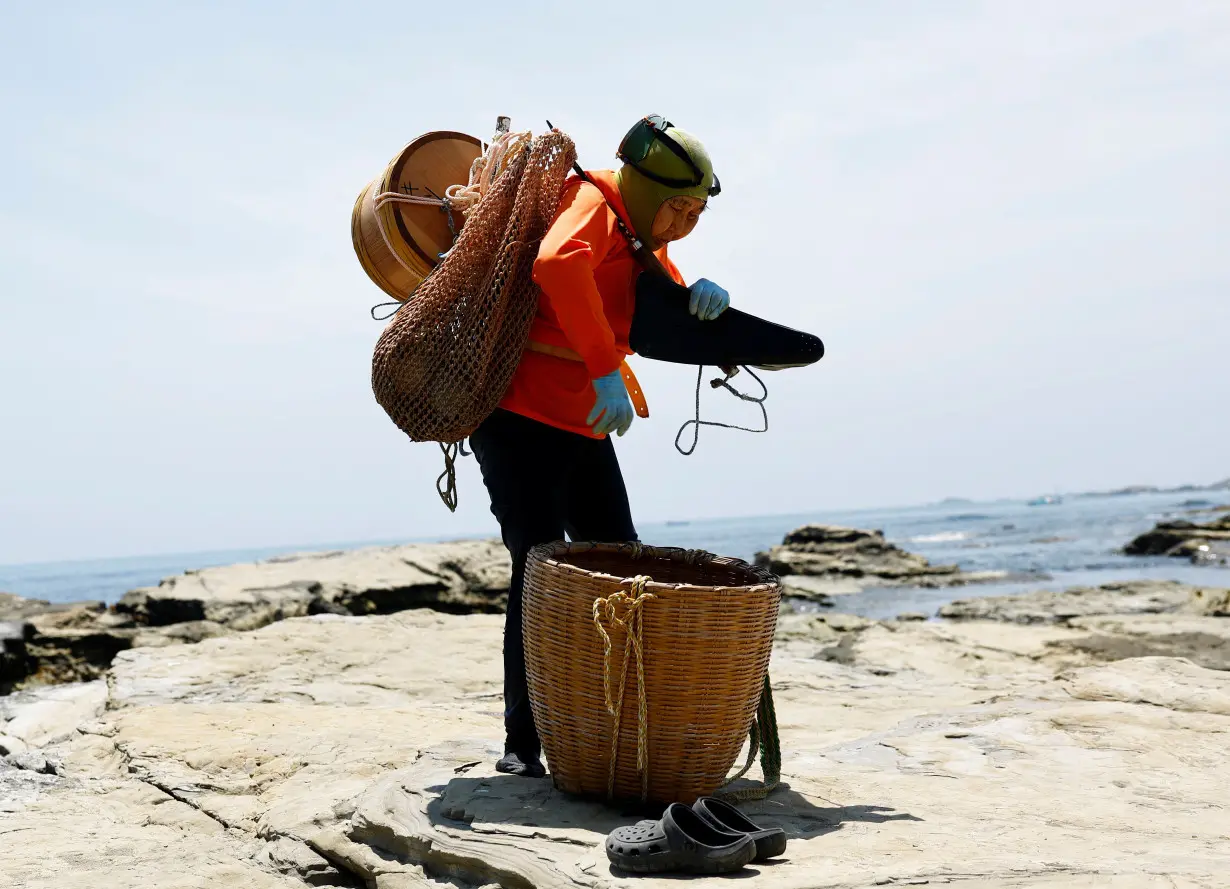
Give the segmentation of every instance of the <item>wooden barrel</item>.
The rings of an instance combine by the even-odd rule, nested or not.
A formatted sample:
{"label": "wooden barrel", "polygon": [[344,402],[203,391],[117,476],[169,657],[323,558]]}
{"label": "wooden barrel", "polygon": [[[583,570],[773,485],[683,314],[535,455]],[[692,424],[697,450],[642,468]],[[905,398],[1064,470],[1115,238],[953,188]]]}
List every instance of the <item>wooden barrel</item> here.
{"label": "wooden barrel", "polygon": [[[479,139],[458,132],[438,131],[425,134],[407,145],[390,162],[381,176],[369,183],[359,196],[352,211],[352,241],[360,263],[373,282],[394,299],[404,301],[437,264],[439,255],[451,247],[454,236],[446,209],[438,202],[450,185],[468,183],[471,164],[481,155],[482,145]],[[424,203],[380,202],[381,195],[404,195],[426,199]],[[453,227],[459,230],[464,220],[461,212],[453,210]]]}

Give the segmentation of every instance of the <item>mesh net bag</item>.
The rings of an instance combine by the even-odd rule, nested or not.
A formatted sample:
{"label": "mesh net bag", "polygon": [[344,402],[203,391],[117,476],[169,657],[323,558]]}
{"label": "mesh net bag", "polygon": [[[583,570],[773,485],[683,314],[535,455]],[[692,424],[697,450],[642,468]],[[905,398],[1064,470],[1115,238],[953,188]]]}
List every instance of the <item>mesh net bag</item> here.
{"label": "mesh net bag", "polygon": [[[541,241],[554,218],[565,179],[577,156],[571,138],[555,129],[539,136],[512,160],[469,213],[453,248],[388,323],[376,345],[371,369],[374,396],[396,425],[414,441],[436,441],[447,447],[463,440],[498,406],[519,363],[538,304],[539,291],[530,274]],[[445,447],[448,490],[439,489],[447,505],[456,507],[450,450]]]}

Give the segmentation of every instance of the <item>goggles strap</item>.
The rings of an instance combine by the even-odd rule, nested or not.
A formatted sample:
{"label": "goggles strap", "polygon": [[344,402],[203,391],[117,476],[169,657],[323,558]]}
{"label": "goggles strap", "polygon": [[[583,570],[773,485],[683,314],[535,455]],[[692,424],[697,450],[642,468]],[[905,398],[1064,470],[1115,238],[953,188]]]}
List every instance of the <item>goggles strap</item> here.
{"label": "goggles strap", "polygon": [[703,182],[704,175],[694,161],[683,147],[666,133],[666,129],[673,125],[664,119],[661,128],[646,116],[636,125],[646,127],[650,132],[650,145],[654,139],[661,140],[667,148],[688,166],[696,179],[690,180],[663,176],[647,170],[640,165],[645,156],[637,159],[631,158],[624,149],[627,142],[627,137],[617,153],[618,158],[627,163],[643,175],[652,180],[668,187],[677,188],[690,188],[698,186]]}

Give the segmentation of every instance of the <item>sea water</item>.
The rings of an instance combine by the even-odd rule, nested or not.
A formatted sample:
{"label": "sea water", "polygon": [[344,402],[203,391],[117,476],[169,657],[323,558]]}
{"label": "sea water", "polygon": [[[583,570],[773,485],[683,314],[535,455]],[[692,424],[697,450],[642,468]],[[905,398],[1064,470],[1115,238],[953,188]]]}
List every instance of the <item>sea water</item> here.
{"label": "sea water", "polygon": [[[1230,567],[1196,566],[1182,559],[1127,557],[1120,552],[1127,542],[1163,519],[1209,520],[1208,509],[1230,502],[1230,491],[1191,492],[1067,497],[1060,502],[1032,505],[1025,501],[955,501],[901,508],[643,524],[637,529],[646,543],[696,548],[748,559],[776,544],[792,529],[810,521],[879,530],[891,541],[938,564],[955,564],[967,571],[1006,571],[1010,581],[943,589],[897,588],[873,589],[838,600],[839,610],[883,619],[908,610],[930,614],[951,599],[1140,579],[1175,580],[1230,588]],[[259,560],[292,551],[317,551],[392,543],[391,541],[337,545],[247,549],[21,565],[0,565],[0,590],[51,601],[100,600],[113,603],[131,588],[156,585],[163,578],[191,569]]]}

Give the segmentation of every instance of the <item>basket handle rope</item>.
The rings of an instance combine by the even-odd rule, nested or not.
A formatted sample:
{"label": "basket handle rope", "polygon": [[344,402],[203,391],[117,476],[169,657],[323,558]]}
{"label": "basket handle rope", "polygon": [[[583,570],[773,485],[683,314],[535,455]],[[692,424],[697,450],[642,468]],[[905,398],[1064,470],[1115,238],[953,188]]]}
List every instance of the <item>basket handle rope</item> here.
{"label": "basket handle rope", "polygon": [[[740,771],[726,780],[716,795],[729,800],[758,800],[766,798],[780,783],[781,761],[780,742],[770,679],[766,674],[757,713],[749,732],[749,747],[747,760]],[[759,749],[763,777],[763,785],[734,790],[726,789],[750,770]]]}
{"label": "basket handle rope", "polygon": [[[608,798],[613,798],[618,756],[621,720],[630,656],[635,655],[638,702],[638,729],[637,768],[642,787],[642,800],[648,799],[648,719],[643,657],[642,619],[644,604],[657,597],[645,591],[651,577],[640,575],[630,580],[631,588],[627,593],[621,590],[609,596],[596,599],[593,605],[593,622],[604,642],[604,690],[606,707],[613,720],[612,743],[608,781]],[[626,638],[616,694],[612,696],[612,659],[613,643],[608,628],[623,628]]]}

